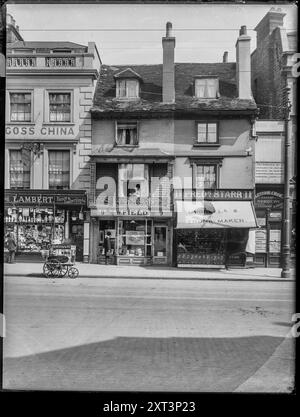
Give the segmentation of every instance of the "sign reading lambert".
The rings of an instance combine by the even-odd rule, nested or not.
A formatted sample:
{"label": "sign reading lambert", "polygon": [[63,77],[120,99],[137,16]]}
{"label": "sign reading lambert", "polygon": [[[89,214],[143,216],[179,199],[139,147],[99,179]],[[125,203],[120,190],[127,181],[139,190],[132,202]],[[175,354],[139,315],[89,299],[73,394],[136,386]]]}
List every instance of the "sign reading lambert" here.
{"label": "sign reading lambert", "polygon": [[84,191],[71,190],[59,191],[55,192],[46,190],[41,191],[33,190],[19,191],[5,190],[5,203],[20,206],[24,205],[26,206],[31,205],[42,206],[53,205],[54,203],[58,205],[79,205],[86,206],[86,196]]}

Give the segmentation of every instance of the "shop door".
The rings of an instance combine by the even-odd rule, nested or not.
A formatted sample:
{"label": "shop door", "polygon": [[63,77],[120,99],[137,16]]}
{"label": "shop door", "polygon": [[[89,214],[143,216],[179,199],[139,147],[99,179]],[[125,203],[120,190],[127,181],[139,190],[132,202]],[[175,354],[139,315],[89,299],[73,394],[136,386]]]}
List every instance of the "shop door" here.
{"label": "shop door", "polygon": [[282,224],[278,222],[270,222],[269,226],[269,230],[268,243],[269,243],[268,264],[269,267],[280,267],[281,265],[281,230]]}
{"label": "shop door", "polygon": [[161,225],[154,225],[154,239],[153,252],[154,250],[153,257],[153,264],[168,264],[168,244],[167,246],[168,238],[168,231],[167,226]]}

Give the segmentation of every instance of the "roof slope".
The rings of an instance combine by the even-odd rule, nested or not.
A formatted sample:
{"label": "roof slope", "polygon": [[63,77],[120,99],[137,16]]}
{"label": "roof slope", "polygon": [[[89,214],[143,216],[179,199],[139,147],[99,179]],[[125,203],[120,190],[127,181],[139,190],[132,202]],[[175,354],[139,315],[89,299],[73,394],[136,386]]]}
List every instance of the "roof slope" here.
{"label": "roof slope", "polygon": [[67,49],[83,49],[87,50],[87,46],[67,41],[50,41],[52,42],[46,41],[17,41],[13,43],[8,45],[7,46],[8,49],[15,49],[13,48],[21,49],[25,48],[36,49],[40,48],[45,49],[58,49],[62,48]]}
{"label": "roof slope", "polygon": [[[111,66],[103,65],[98,80],[94,98],[93,113],[102,114],[113,112],[127,113],[130,112],[157,111],[161,112],[168,111],[178,111],[221,110],[251,110],[256,108],[254,100],[242,100],[237,97],[236,78],[236,63],[175,63],[175,89],[176,93],[175,104],[168,104],[162,103],[162,64],[154,65]],[[115,81],[114,76],[127,68],[131,69],[142,77],[140,100],[131,101],[116,100]],[[214,75],[219,78],[220,98],[216,99],[198,99],[194,98],[194,80],[197,75],[199,76],[208,75]]]}

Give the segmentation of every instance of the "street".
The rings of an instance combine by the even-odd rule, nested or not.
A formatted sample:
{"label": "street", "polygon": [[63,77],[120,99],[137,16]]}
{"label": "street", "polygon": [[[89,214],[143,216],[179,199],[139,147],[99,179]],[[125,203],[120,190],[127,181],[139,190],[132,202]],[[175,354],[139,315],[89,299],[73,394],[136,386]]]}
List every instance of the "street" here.
{"label": "street", "polygon": [[[265,375],[261,390],[290,391],[292,387],[293,363],[293,340],[290,336],[284,341],[291,328],[291,318],[294,313],[293,282],[254,282],[172,280],[109,278],[48,279],[10,276],[5,279],[4,303],[6,322],[6,335],[4,342],[3,387],[10,389],[133,391],[229,392],[255,390],[249,381],[261,372]],[[281,353],[270,367],[270,375],[265,370],[265,366],[282,344]]]}

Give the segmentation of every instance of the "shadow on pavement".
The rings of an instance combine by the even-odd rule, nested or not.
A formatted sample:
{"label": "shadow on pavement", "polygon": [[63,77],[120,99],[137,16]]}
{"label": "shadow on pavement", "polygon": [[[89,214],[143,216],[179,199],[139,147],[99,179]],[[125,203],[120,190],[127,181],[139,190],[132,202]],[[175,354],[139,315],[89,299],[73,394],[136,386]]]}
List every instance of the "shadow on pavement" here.
{"label": "shadow on pavement", "polygon": [[15,358],[4,358],[3,365],[3,388],[10,389],[67,390],[120,391],[153,391],[224,392],[232,392],[256,372],[270,357],[282,341],[283,337],[261,336],[251,336],[236,338],[149,338],[119,337],[109,340],[53,351]]}

